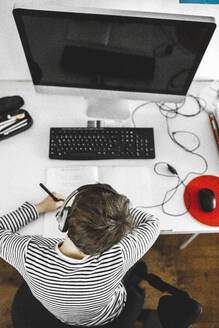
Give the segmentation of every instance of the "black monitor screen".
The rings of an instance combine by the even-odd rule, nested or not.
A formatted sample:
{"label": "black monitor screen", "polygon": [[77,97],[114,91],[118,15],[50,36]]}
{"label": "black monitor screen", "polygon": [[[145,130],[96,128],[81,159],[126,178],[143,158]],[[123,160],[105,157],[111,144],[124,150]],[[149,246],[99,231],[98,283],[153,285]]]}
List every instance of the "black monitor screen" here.
{"label": "black monitor screen", "polygon": [[215,28],[215,23],[208,23],[176,20],[96,14],[68,13],[21,9],[15,9],[14,14],[34,84],[42,85],[111,90],[158,93],[185,95],[188,89]]}

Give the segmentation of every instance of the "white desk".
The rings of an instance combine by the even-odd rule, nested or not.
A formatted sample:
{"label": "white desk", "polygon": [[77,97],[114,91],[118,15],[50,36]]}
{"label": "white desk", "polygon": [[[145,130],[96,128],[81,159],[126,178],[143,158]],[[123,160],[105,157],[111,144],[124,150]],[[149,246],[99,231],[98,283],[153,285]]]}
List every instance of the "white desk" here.
{"label": "white desk", "polygon": [[[155,163],[159,161],[166,161],[177,169],[179,174],[182,178],[190,171],[200,171],[204,168],[202,161],[197,157],[187,153],[171,142],[167,134],[165,120],[153,104],[141,109],[136,113],[135,120],[138,127],[154,127],[156,156],[156,160],[126,160],[84,161],[64,161],[52,160],[48,159],[49,137],[49,128],[57,126],[86,126],[87,119],[86,114],[86,104],[83,98],[64,96],[44,95],[35,93],[31,82],[0,81],[0,97],[19,94],[25,99],[25,109],[30,113],[34,122],[30,129],[16,136],[0,142],[0,196],[1,202],[0,215],[19,206],[25,199],[36,203],[44,198],[45,194],[39,186],[39,182],[45,182],[46,167],[60,167],[78,165],[90,165],[94,166],[103,165],[131,165],[138,166],[145,165],[150,169],[153,186],[152,191],[153,205],[161,202],[165,192],[176,184],[176,180],[155,175],[153,168]],[[201,141],[201,147],[197,150],[208,159],[209,168],[207,174],[219,175],[218,153],[206,113],[202,113],[194,118],[184,118],[180,117],[171,121],[171,130],[186,129],[198,134]],[[219,227],[215,228],[204,225],[193,219],[189,214],[176,218],[170,217],[162,213],[160,208],[149,210],[161,219],[161,229],[163,233],[196,233],[219,232]],[[182,196],[183,190],[177,193],[177,198],[168,205],[168,210],[177,213],[185,210]],[[196,82],[192,87],[190,91],[199,95],[201,90],[205,87],[205,83]],[[42,226],[42,219],[29,225],[28,232],[32,229],[40,233]],[[186,106],[188,110],[196,105],[191,99]],[[125,126],[131,126],[131,121],[126,121]],[[140,102],[131,103],[133,108]],[[196,176],[190,176],[190,180]]]}

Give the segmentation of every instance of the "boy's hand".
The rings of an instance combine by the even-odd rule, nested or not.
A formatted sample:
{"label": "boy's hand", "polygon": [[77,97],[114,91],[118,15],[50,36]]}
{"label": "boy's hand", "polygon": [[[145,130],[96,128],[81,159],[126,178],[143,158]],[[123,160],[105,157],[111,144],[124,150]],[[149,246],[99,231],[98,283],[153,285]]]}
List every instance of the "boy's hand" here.
{"label": "boy's hand", "polygon": [[43,201],[35,205],[35,206],[37,209],[39,214],[43,214],[48,212],[57,210],[58,209],[62,206],[65,199],[65,197],[55,192],[52,192],[52,194],[57,198],[61,200],[59,201],[54,201],[50,196],[46,197]]}

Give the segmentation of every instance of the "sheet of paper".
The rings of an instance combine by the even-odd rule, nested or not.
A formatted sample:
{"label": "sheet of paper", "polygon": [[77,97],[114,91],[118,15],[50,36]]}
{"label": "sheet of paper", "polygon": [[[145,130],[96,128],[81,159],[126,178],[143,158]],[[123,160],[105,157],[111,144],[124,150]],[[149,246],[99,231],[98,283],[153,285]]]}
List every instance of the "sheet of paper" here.
{"label": "sheet of paper", "polygon": [[[49,190],[58,192],[66,197],[73,191],[80,186],[85,184],[96,183],[98,179],[97,176],[97,168],[89,166],[87,167],[79,167],[73,166],[75,167],[55,168],[50,168],[47,170],[46,185]],[[55,212],[50,212],[52,213],[48,213],[44,216],[43,223],[43,236],[47,237],[64,238],[66,233],[63,233],[58,230],[58,224],[55,217]]]}
{"label": "sheet of paper", "polygon": [[150,174],[148,169],[144,166],[137,166],[135,167],[131,166],[127,167],[115,166],[110,167],[98,167],[98,182],[105,183],[109,184],[120,193],[126,195],[130,200],[133,206],[141,206],[141,205],[145,206],[152,203],[151,190]]}

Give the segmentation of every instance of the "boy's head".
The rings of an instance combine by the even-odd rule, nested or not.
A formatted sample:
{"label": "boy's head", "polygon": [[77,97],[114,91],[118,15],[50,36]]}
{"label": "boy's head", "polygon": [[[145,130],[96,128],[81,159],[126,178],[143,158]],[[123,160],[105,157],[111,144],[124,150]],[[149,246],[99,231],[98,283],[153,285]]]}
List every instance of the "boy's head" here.
{"label": "boy's head", "polygon": [[129,200],[126,196],[118,194],[110,185],[102,184],[96,184],[100,187],[105,187],[114,191],[115,193],[99,188],[86,189],[81,191],[76,195],[71,207],[70,213],[68,217],[68,237],[72,240],[76,247],[80,249],[84,254],[91,255],[96,255],[108,249],[119,242],[125,235],[133,229],[129,207],[130,204]]}

